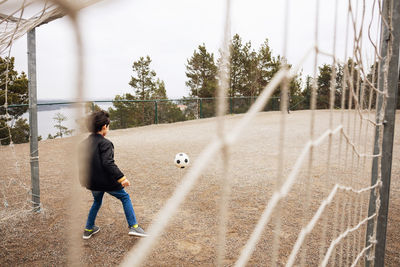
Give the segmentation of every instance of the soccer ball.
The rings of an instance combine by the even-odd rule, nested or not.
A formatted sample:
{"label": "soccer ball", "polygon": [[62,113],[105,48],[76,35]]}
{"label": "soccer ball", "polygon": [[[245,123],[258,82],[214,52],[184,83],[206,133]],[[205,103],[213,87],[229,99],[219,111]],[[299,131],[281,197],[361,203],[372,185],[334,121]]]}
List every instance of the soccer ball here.
{"label": "soccer ball", "polygon": [[188,166],[189,164],[189,158],[185,153],[179,152],[181,153],[176,154],[174,162],[175,162],[175,165],[179,168],[184,168]]}

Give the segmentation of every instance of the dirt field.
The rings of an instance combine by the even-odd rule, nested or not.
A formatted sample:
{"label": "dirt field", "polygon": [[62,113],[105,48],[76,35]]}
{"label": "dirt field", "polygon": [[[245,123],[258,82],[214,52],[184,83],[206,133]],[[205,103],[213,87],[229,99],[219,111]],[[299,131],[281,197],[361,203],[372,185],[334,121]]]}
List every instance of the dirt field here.
{"label": "dirt field", "polygon": [[[25,207],[22,203],[0,208],[0,266],[67,266],[68,234],[76,235],[81,242],[75,245],[81,252],[80,259],[81,265],[98,266],[114,266],[120,263],[128,251],[137,244],[138,239],[127,235],[128,231],[121,203],[106,194],[96,222],[102,228],[99,233],[86,241],[80,239],[91,203],[90,192],[80,187],[82,197],[81,209],[76,210],[82,230],[72,234],[69,221],[71,186],[78,181],[75,174],[74,138],[41,141],[39,146],[41,198],[43,209],[39,214],[24,213]],[[146,229],[188,171],[176,168],[172,162],[177,152],[187,152],[193,165],[203,149],[216,136],[216,119],[203,119],[194,121],[111,131],[107,137],[114,143],[116,163],[133,184],[128,189],[140,225]],[[274,213],[247,266],[270,266],[274,253],[274,232],[279,235],[279,246],[276,261],[280,267],[285,264],[302,226],[309,221],[334,184],[338,183],[358,188],[369,186],[371,164],[355,157],[350,146],[345,146],[337,134],[332,140],[332,145],[330,150],[328,139],[312,152],[312,172],[308,171],[308,159],[304,165],[293,188]],[[278,175],[280,116],[278,112],[260,113],[246,129],[238,142],[229,149],[229,177],[232,186],[227,229],[225,266],[233,266],[279,182]],[[215,266],[218,226],[218,204],[220,200],[221,158],[217,155],[212,156],[208,166],[176,213],[145,262],[145,266]],[[318,224],[306,239],[297,258],[296,265],[304,262],[304,266],[317,266],[321,256],[334,238],[348,227],[352,227],[366,216],[369,193],[355,194],[340,191],[332,204],[328,206]],[[13,147],[0,147],[0,179],[6,196],[0,195],[2,202],[7,199],[11,204],[20,202],[12,197],[19,194],[26,201],[26,187],[30,187],[29,143]],[[398,233],[400,222],[400,128],[398,112],[394,145],[389,217],[386,245],[385,266],[400,266],[400,237]],[[300,152],[310,137],[310,111],[297,111],[287,115],[287,128],[284,145],[283,178],[289,174]],[[328,265],[350,266],[365,244],[365,224],[352,234],[338,245]],[[344,124],[361,153],[371,151],[373,137],[370,125],[368,135],[351,134],[353,129],[359,129],[359,122],[346,115]],[[315,137],[326,131],[329,124],[329,111],[320,111],[316,113]],[[226,125],[227,130],[232,129],[243,116],[227,116]],[[336,112],[333,125],[337,126],[340,120],[340,113]],[[18,215],[6,218],[7,214],[13,214],[13,208],[19,211]],[[24,183],[25,187],[11,181],[15,178]],[[362,259],[357,266],[365,266]]]}

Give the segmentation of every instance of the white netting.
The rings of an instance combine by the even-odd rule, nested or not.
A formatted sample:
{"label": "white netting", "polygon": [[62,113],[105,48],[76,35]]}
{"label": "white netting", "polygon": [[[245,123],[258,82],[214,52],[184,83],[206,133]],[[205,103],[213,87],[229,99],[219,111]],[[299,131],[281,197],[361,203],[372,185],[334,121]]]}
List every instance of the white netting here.
{"label": "white netting", "polygon": [[[243,266],[248,262],[273,214],[280,214],[280,202],[292,191],[303,165],[308,161],[307,173],[310,178],[306,181],[306,205],[302,229],[286,262],[286,266],[293,266],[297,259],[302,266],[311,265],[306,258],[308,245],[305,240],[320,219],[325,210],[335,197],[338,204],[344,201],[343,212],[340,216],[338,205],[333,215],[335,223],[341,218],[340,229],[337,238],[333,238],[326,252],[324,252],[326,240],[327,214],[322,222],[323,233],[320,239],[320,259],[322,267],[335,260],[331,255],[337,244],[342,244],[337,252],[340,263],[355,265],[372,244],[364,248],[363,239],[365,233],[361,230],[369,220],[376,220],[377,214],[366,216],[365,201],[361,200],[366,192],[377,189],[380,185],[380,179],[373,186],[369,185],[370,180],[358,179],[371,165],[366,166],[365,162],[381,155],[374,155],[367,147],[367,139],[370,135],[368,125],[380,126],[383,119],[379,118],[377,123],[369,118],[372,112],[371,105],[374,92],[385,95],[387,88],[380,92],[372,79],[365,74],[369,72],[368,66],[364,64],[363,35],[367,32],[364,26],[365,2],[362,9],[358,3],[349,2],[348,11],[348,25],[353,31],[353,48],[351,61],[347,61],[348,54],[347,47],[343,59],[336,55],[336,19],[333,40],[333,52],[322,52],[318,44],[319,1],[317,1],[316,13],[314,83],[311,99],[310,141],[304,147],[288,175],[273,193],[254,230],[236,262],[236,266]],[[283,67],[274,77],[242,120],[231,132],[223,134],[223,130],[219,130],[218,138],[205,149],[198,159],[198,163],[185,177],[183,181],[161,211],[149,230],[151,237],[142,240],[125,259],[123,266],[140,265],[143,261],[177,209],[193,186],[209,160],[217,151],[222,151],[224,161],[229,161],[227,149],[235,143],[253,117],[260,111],[278,85],[283,86],[283,99],[285,99],[285,80],[290,80],[297,72],[297,68],[293,68],[290,72]],[[313,187],[313,159],[316,148],[328,142],[329,146],[328,151],[327,168],[330,172],[335,168],[341,168],[331,163],[333,140],[338,134],[339,156],[344,158],[344,174],[349,171],[351,176],[334,184],[329,194],[323,200],[309,222],[307,214],[311,208]],[[315,130],[315,117],[317,86],[317,62],[320,55],[332,57],[332,72],[330,100],[331,117],[328,130],[317,137]],[[342,112],[340,124],[333,129],[333,114],[336,85],[336,72],[335,67],[340,62],[344,67],[343,90],[349,95],[342,94]],[[276,264],[277,254],[279,250],[281,220],[275,220],[276,229],[273,247],[272,265]],[[285,136],[286,108],[284,103],[281,107],[282,112],[280,137]],[[222,193],[221,210],[227,209],[226,198],[230,189],[224,189],[228,186],[224,184]],[[376,49],[374,61],[380,57],[377,50],[378,44],[372,40],[369,45]],[[368,107],[364,102],[365,87],[369,86]],[[281,158],[280,162],[284,161],[284,141],[279,146]],[[226,181],[226,176],[229,172],[228,163],[224,163],[224,177],[221,181]],[[221,79],[220,98],[226,89],[224,79]],[[378,4],[374,2],[370,11],[381,16],[381,7],[377,11],[373,8]],[[219,102],[220,114],[224,114],[224,102]],[[220,244],[225,244],[225,235],[219,234]],[[342,197],[336,194],[340,190],[350,192]],[[360,235],[346,238],[351,233],[358,230]],[[222,265],[221,249],[216,264]],[[221,212],[222,225],[226,223],[225,213]],[[284,173],[278,169],[278,182]],[[223,120],[217,129],[223,129]],[[346,151],[343,156],[342,143]],[[229,14],[229,1],[227,1],[227,9]],[[229,33],[229,25],[224,32]],[[389,64],[386,59],[382,64]],[[347,31],[346,39],[350,36]],[[326,176],[333,176],[329,172]],[[346,245],[342,245],[345,238]],[[377,204],[379,208],[379,195]],[[375,242],[372,238],[371,243]]]}
{"label": "white netting", "polygon": [[[264,264],[293,266],[328,265],[358,266],[369,250],[374,250],[376,232],[371,233],[370,244],[365,244],[365,234],[367,221],[374,221],[376,226],[377,213],[368,215],[368,203],[371,191],[377,193],[381,183],[379,174],[376,183],[371,185],[371,169],[373,160],[381,157],[381,153],[373,154],[372,147],[375,130],[381,131],[386,104],[388,67],[393,52],[390,41],[384,58],[380,53],[381,40],[378,29],[382,26],[392,29],[391,17],[384,19],[381,1],[360,1],[348,1],[346,31],[339,37],[338,24],[338,1],[335,2],[333,33],[331,37],[332,51],[323,51],[318,26],[320,22],[319,12],[321,1],[315,1],[315,28],[303,30],[314,31],[314,40],[309,50],[293,68],[285,63],[264,89],[250,109],[229,132],[226,126],[226,96],[229,84],[229,42],[231,35],[230,22],[231,2],[226,0],[226,18],[222,45],[219,78],[216,138],[209,143],[199,155],[172,195],[165,203],[148,229],[150,237],[140,240],[125,257],[122,266],[138,266],[143,264],[186,198],[193,189],[212,158],[220,152],[222,160],[222,174],[217,179],[221,185],[218,218],[218,234],[214,264],[221,266],[225,264],[228,243],[229,215],[230,202],[234,191],[234,182],[230,180],[233,156],[231,152],[254,119],[268,102],[278,86],[282,92],[281,112],[277,137],[276,165],[272,175],[275,179],[269,188],[270,198],[258,214],[248,239],[242,242],[243,246],[234,262],[236,266],[243,266],[254,260],[259,244],[263,242],[264,253],[269,262]],[[35,27],[65,15],[71,16],[76,34],[78,47],[82,47],[78,24],[76,17],[80,9],[97,1],[22,1],[1,1],[0,28],[0,54],[5,58],[10,58],[10,52],[14,41]],[[11,156],[2,163],[7,167],[1,174],[1,221],[30,210],[29,165],[18,161],[12,140],[12,122],[9,113],[9,77],[10,61],[3,62],[1,96],[4,100],[2,106],[6,122],[0,129],[6,131],[10,145],[0,148]],[[289,81],[295,77],[310,58],[314,61],[308,126],[309,136],[297,155],[291,155],[287,144],[288,126],[291,122],[287,113],[288,99],[287,95]],[[317,101],[318,87],[318,63],[321,58],[331,60],[331,74],[329,97],[328,121],[318,121]],[[77,99],[81,100],[83,95],[82,76],[82,49],[78,49],[80,75],[77,79]],[[289,12],[285,13],[283,59],[292,45],[287,41],[289,32]],[[79,245],[73,245],[69,254],[70,262],[79,263]],[[70,208],[75,211],[81,209],[77,190],[74,186],[72,192],[74,201]],[[338,55],[337,49],[339,39],[344,42],[344,55]],[[287,242],[285,235],[288,229],[297,237]],[[72,214],[72,230],[80,229],[75,220]],[[301,215],[296,207],[296,201],[303,205]],[[285,208],[294,208],[289,218]],[[71,235],[70,243],[80,242]],[[286,0],[286,11],[290,10],[290,2]],[[382,105],[377,105],[377,100],[382,95]],[[378,193],[376,205],[378,211],[380,201]],[[336,99],[337,91],[341,90],[340,99]],[[338,84],[337,75],[343,76]],[[291,220],[296,222],[297,227],[291,225]],[[379,146],[383,142],[380,134]],[[289,243],[291,250],[285,249]]]}

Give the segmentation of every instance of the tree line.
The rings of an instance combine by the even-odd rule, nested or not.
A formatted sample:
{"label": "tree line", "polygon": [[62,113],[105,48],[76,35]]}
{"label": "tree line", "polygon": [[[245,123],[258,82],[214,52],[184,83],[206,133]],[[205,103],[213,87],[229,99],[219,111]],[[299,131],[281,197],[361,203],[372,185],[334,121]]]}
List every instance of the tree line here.
{"label": "tree line", "polygon": [[[217,59],[213,52],[208,51],[204,43],[196,48],[191,56],[185,63],[187,79],[185,83],[190,95],[180,101],[168,101],[165,84],[151,67],[151,60],[150,56],[141,57],[132,64],[132,75],[128,83],[133,90],[124,94],[115,96],[109,109],[112,129],[126,128],[151,124],[155,122],[155,118],[164,123],[182,121],[199,117],[195,110],[199,103],[188,99],[215,98],[218,85],[218,70],[221,63],[221,52]],[[318,75],[314,78],[308,75],[304,77],[300,72],[290,80],[288,85],[289,107],[297,109],[310,109],[312,89],[316,88],[316,109],[328,109],[332,104],[334,108],[353,108],[357,105],[373,108],[375,103],[375,95],[372,88],[376,83],[372,84],[373,77],[377,77],[377,64],[371,67],[367,74],[352,60],[348,59],[345,64],[324,64],[318,67]],[[258,49],[253,48],[251,41],[246,42],[236,33],[232,38],[230,44],[230,66],[228,95],[235,103],[230,104],[238,106],[243,104],[237,98],[243,97],[256,98],[268,84],[283,65],[291,66],[287,59],[273,52],[269,45],[269,40],[265,39]],[[18,73],[14,68],[14,58],[0,58],[0,140],[2,145],[10,144],[10,133],[14,143],[23,143],[29,141],[29,126],[26,120],[20,116],[27,111],[27,105],[9,108],[6,115],[5,102],[5,91],[7,86],[7,104],[28,104],[28,80],[24,72]],[[204,113],[214,114],[215,104],[211,102],[202,106]],[[62,126],[59,119],[57,126],[60,131],[55,137],[71,134],[70,130]],[[280,85],[274,92],[272,97],[279,99],[281,95]],[[98,105],[93,105],[93,109],[100,109]],[[330,102],[332,93],[335,101]],[[331,84],[335,87],[331,93]],[[369,81],[362,79],[365,75]],[[352,93],[357,97],[349,97]]]}
{"label": "tree line", "polygon": [[[314,78],[309,75],[303,77],[300,72],[290,80],[288,86],[289,106],[298,109],[310,109],[312,89],[316,89],[316,109],[328,109],[332,103],[333,108],[353,108],[357,105],[361,105],[365,108],[369,107],[373,108],[375,104],[375,94],[368,95],[373,92],[371,82],[377,75],[377,65],[371,67],[367,75],[369,82],[365,81],[361,78],[366,73],[361,73],[361,68],[351,58],[344,64],[324,64],[318,67],[318,75]],[[292,66],[286,59],[278,54],[274,54],[267,38],[258,49],[253,48],[251,41],[245,42],[237,33],[231,38],[230,49],[230,66],[228,96],[236,102],[230,105],[240,105],[244,102],[235,99],[239,97],[257,97],[283,65]],[[129,84],[133,89],[133,94],[117,95],[114,100],[113,107],[109,109],[111,115],[113,128],[124,128],[145,125],[153,123],[154,117],[154,104],[150,102],[122,102],[127,100],[134,101],[142,101],[158,99],[168,99],[163,81],[158,78],[155,71],[150,68],[151,58],[147,55],[134,62],[132,67],[133,75]],[[221,63],[221,54],[217,59],[213,52],[208,51],[204,43],[197,47],[185,64],[187,80],[185,84],[189,91],[189,98],[215,98],[218,86],[218,70]],[[184,112],[179,111],[176,104],[170,103],[162,105],[160,115],[169,118],[164,122],[172,122],[195,118],[194,106],[197,102],[185,102],[190,107]],[[209,103],[208,105],[203,105],[203,113],[214,114],[215,106]],[[272,97],[279,99],[281,95],[280,85],[274,92]],[[331,104],[331,83],[334,88],[333,92],[334,100]],[[371,75],[374,68],[376,75]]]}

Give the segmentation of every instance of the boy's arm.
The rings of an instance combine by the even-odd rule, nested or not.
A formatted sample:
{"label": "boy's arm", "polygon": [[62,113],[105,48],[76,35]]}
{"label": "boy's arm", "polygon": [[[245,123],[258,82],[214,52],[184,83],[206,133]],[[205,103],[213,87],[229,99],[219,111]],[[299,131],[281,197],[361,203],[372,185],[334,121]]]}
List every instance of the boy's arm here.
{"label": "boy's arm", "polygon": [[[103,142],[100,146],[100,151],[101,161],[103,166],[106,170],[114,179],[119,180],[124,177],[124,175],[115,163],[114,160],[114,151],[113,144],[110,142]],[[122,179],[121,182],[123,181]]]}

